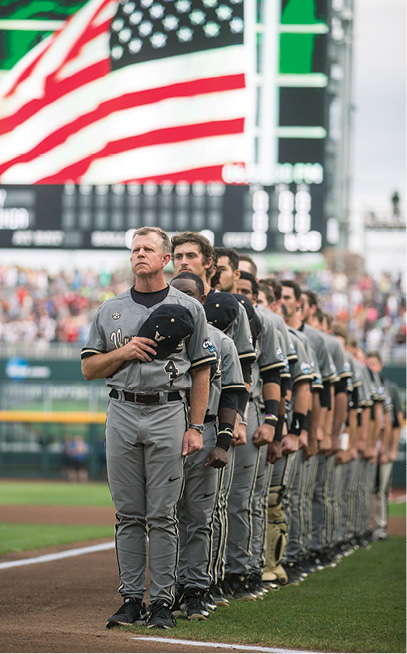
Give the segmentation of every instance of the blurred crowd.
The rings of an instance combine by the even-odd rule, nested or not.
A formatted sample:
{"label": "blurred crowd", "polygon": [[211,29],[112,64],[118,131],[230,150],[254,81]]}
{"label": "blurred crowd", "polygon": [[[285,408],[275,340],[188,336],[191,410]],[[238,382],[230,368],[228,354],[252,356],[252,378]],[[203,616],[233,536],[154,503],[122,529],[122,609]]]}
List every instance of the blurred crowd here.
{"label": "blurred crowd", "polygon": [[[132,273],[128,267],[113,273],[93,270],[67,270],[52,274],[45,269],[30,269],[20,266],[0,265],[0,343],[35,343],[37,348],[47,347],[49,343],[85,343],[91,320],[98,306],[106,299],[120,293],[133,283]],[[401,275],[382,274],[376,279],[367,274],[352,280],[345,273],[326,270],[297,273],[285,270],[280,273],[281,278],[293,278],[303,287],[317,292],[321,305],[337,319],[346,324],[349,330],[356,338],[360,347],[381,350],[385,359],[403,357],[405,353],[406,335],[406,298]]]}

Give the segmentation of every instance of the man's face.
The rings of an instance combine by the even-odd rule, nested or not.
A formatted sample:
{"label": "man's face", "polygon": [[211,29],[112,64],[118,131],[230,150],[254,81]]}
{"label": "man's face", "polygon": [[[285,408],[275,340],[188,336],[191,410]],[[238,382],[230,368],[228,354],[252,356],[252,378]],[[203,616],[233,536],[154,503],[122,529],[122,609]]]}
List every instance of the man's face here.
{"label": "man's face", "polygon": [[302,320],[306,323],[310,316],[310,310],[309,299],[307,295],[302,293],[301,297],[302,305]]}
{"label": "man's face", "polygon": [[138,235],[133,239],[131,255],[130,259],[132,272],[137,276],[142,277],[150,276],[156,274],[166,266],[170,259],[170,254],[164,254],[162,250],[162,241],[159,235],[153,231],[145,235]]}
{"label": "man's face", "polygon": [[266,296],[264,292],[265,291],[259,290],[259,292],[257,298],[257,304],[262,306],[269,309]]}
{"label": "man's face", "polygon": [[197,285],[194,280],[181,278],[182,279],[173,279],[171,282],[171,286],[172,286],[181,292],[191,297],[204,304],[206,296],[205,295],[201,295]]}
{"label": "man's face", "polygon": [[231,266],[229,260],[228,256],[222,256],[218,258],[216,267],[219,274],[219,290],[226,292],[233,292],[236,281],[240,278],[240,271],[238,270],[234,271]]}
{"label": "man's face", "polygon": [[237,292],[246,296],[254,306],[257,300],[257,295],[253,295],[252,286],[251,282],[246,279],[239,278],[237,282]]}
{"label": "man's face", "polygon": [[204,263],[204,258],[202,253],[198,244],[190,242],[187,242],[175,247],[173,255],[173,263],[176,274],[183,272],[191,272],[203,279],[205,279],[207,269],[211,267],[212,263],[212,259],[210,258],[207,263]]}
{"label": "man's face", "polygon": [[380,373],[382,370],[382,365],[378,359],[374,356],[370,356],[366,357],[366,364],[371,371],[375,373]]}
{"label": "man's face", "polygon": [[282,289],[282,298],[281,296],[282,303],[285,307],[287,312],[287,318],[292,318],[296,313],[299,306],[299,301],[296,300],[295,296],[294,289],[290,287],[283,286]]}

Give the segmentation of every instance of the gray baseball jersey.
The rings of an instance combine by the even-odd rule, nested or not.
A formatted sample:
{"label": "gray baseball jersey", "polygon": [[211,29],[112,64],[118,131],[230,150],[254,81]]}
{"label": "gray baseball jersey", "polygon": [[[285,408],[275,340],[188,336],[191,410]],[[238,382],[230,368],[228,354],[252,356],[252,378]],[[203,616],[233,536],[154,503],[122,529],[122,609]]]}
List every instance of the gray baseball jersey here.
{"label": "gray baseball jersey", "polygon": [[180,342],[176,350],[165,360],[154,359],[149,362],[142,363],[138,360],[127,361],[112,375],[106,379],[107,386],[121,390],[137,391],[141,390],[145,392],[187,390],[191,385],[190,368],[213,362],[216,358],[210,339],[205,313],[199,302],[170,286],[167,298],[149,309],[133,301],[130,288],[115,297],[107,300],[99,307],[92,322],[86,343],[82,350],[81,357],[110,352],[126,344],[138,333],[141,326],[159,304],[179,304],[187,308],[193,316],[195,327],[191,337]]}
{"label": "gray baseball jersey", "polygon": [[239,357],[239,359],[251,362],[255,362],[255,355],[253,347],[253,339],[251,333],[250,326],[246,311],[239,301],[239,314],[225,333],[234,341]]}
{"label": "gray baseball jersey", "polygon": [[303,332],[307,337],[316,354],[323,382],[334,381],[337,375],[337,371],[331,355],[322,335],[319,330],[305,323],[303,324]]}
{"label": "gray baseball jersey", "polygon": [[285,322],[281,316],[271,311],[271,318],[277,328],[281,334],[284,344],[283,348],[283,353],[289,362],[295,361],[298,357],[296,352],[295,345]]}
{"label": "gray baseball jersey", "polygon": [[217,372],[211,383],[207,411],[207,415],[217,416],[222,390],[239,393],[246,391],[238,354],[234,343],[231,338],[215,327],[209,324],[209,330],[210,338],[218,357],[218,365]]}
{"label": "gray baseball jersey", "polygon": [[337,382],[340,378],[348,376],[348,371],[346,370],[345,361],[344,351],[338,339],[334,336],[322,331],[320,332],[326,343],[333,360],[338,376],[336,380],[332,380]]}
{"label": "gray baseball jersey", "polygon": [[312,346],[310,341],[301,329],[295,331],[304,348],[308,359],[310,364],[313,377],[312,385],[312,389],[323,388],[322,378],[316,354]]}
{"label": "gray baseball jersey", "polygon": [[303,381],[308,381],[312,382],[314,378],[312,372],[311,365],[303,344],[297,334],[296,330],[289,327],[288,330],[293,341],[297,356],[297,361],[291,362],[290,368],[293,384]]}
{"label": "gray baseball jersey", "polygon": [[253,367],[253,382],[251,390],[253,398],[260,398],[262,386],[261,379],[261,373],[272,369],[285,370],[284,356],[280,344],[277,331],[270,311],[262,306],[257,306],[255,310],[261,322],[262,327],[260,336],[256,344],[256,361]]}

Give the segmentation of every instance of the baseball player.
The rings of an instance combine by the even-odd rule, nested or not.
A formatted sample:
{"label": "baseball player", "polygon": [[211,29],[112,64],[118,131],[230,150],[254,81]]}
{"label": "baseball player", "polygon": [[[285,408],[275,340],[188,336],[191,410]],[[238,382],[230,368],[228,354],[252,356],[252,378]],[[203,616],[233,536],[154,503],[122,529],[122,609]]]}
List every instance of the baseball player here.
{"label": "baseball player", "polygon": [[[263,548],[265,537],[265,513],[268,484],[267,445],[274,439],[274,432],[278,419],[278,410],[280,398],[280,369],[285,367],[283,355],[278,342],[277,332],[267,310],[262,313],[257,313],[262,328],[256,344],[257,361],[253,369],[253,380],[247,420],[247,443],[236,450],[234,474],[228,507],[229,531],[227,550],[227,573],[225,579],[225,586],[230,597],[237,599],[255,599],[263,594],[261,579],[263,563]],[[217,249],[218,258],[217,265],[220,272],[220,285],[225,284],[226,289],[234,291],[241,274],[237,269],[238,259],[233,251]],[[258,296],[252,293],[241,299],[245,305],[247,296],[254,305]],[[265,415],[262,414],[260,401],[262,397],[265,405]]]}
{"label": "baseball player", "polygon": [[[182,490],[184,457],[202,449],[202,427],[209,394],[210,365],[216,358],[210,340],[204,312],[200,303],[165,283],[163,270],[170,260],[170,244],[167,234],[159,228],[143,227],[134,232],[130,261],[136,285],[121,294],[104,302],[98,309],[92,322],[87,342],[82,350],[82,371],[86,380],[105,378],[107,386],[111,389],[106,422],[106,451],[108,482],[116,512],[116,550],[120,580],[119,590],[124,600],[122,607],[107,620],[107,627],[143,622],[147,618],[147,627],[173,628],[175,621],[171,612],[178,551],[178,535],[175,509]],[[147,527],[149,544],[150,600],[147,615],[143,601],[147,555]],[[190,390],[189,425],[185,395]]]}
{"label": "baseball player", "polygon": [[[223,590],[223,584],[225,576],[226,556],[226,545],[228,533],[228,518],[227,507],[233,478],[235,454],[235,444],[236,440],[234,437],[229,453],[227,465],[219,471],[218,499],[213,516],[212,572],[213,583],[210,589],[210,594],[216,605],[228,606],[229,602]],[[234,321],[238,320],[240,315],[239,311],[240,307],[234,295],[229,293],[218,292],[210,294],[205,303],[204,308],[209,324],[215,327],[226,335],[232,330]],[[241,403],[241,396],[245,399],[248,395],[247,391],[238,396],[238,410],[241,420],[245,413],[245,403]],[[222,345],[226,345],[231,339],[226,342],[223,338]]]}
{"label": "baseball player", "polygon": [[[172,259],[176,275],[182,272],[191,272],[200,277],[204,285],[205,293],[207,297],[215,291],[209,284],[217,265],[217,253],[207,238],[201,234],[193,232],[184,232],[172,236]],[[247,391],[247,395],[239,397],[239,409],[242,414],[245,409],[250,389],[252,363],[255,359],[253,348],[250,326],[244,308],[239,305],[239,314],[227,330],[227,335],[233,339],[238,352]],[[234,254],[238,262],[237,254]],[[237,292],[235,286],[233,292]]]}
{"label": "baseball player", "polygon": [[[202,450],[193,457],[187,459],[184,469],[184,490],[178,505],[178,514],[180,526],[180,548],[176,611],[180,614],[182,600],[185,600],[185,616],[191,620],[196,619],[200,620],[209,618],[208,603],[208,592],[213,580],[211,568],[212,518],[216,506],[218,485],[218,470],[223,469],[227,463],[229,446],[233,433],[238,405],[238,394],[246,392],[236,349],[232,340],[215,327],[209,325],[210,338],[219,359],[212,378],[204,425]],[[171,286],[204,304],[206,298],[202,280],[192,272],[182,272],[171,281]]]}
{"label": "baseball player", "polygon": [[[397,455],[402,423],[404,416],[397,385],[385,378],[384,385],[386,396],[384,407],[384,427],[382,433],[378,459],[376,478],[377,492],[377,498],[374,522],[373,540],[384,540],[387,536],[388,506],[388,498],[391,481],[392,467]],[[382,359],[378,351],[367,352],[367,365],[374,372],[381,375],[383,367]]]}

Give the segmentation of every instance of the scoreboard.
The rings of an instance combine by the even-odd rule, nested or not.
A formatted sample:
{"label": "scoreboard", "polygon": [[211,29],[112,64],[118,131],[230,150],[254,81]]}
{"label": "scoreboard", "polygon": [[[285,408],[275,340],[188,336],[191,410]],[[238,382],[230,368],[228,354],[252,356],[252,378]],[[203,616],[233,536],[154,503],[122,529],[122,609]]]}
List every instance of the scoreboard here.
{"label": "scoreboard", "polygon": [[[214,245],[259,252],[318,252],[326,246],[326,197],[335,172],[328,164],[326,155],[330,133],[328,112],[330,71],[328,56],[330,33],[328,0],[245,0],[245,28],[253,50],[252,74],[247,78],[253,104],[249,125],[251,155],[243,167],[237,163],[225,164],[222,171],[223,182],[181,181],[175,176],[165,181],[153,178],[145,183],[106,183],[84,184],[82,179],[63,179],[61,184],[29,184],[26,177],[6,184],[0,177],[0,248],[115,249],[128,248],[133,230],[142,225],[159,226],[170,233],[188,230],[204,232]],[[85,4],[87,0],[48,0],[47,7],[39,0],[9,0],[0,27],[0,74],[10,70],[30,48],[60,27],[69,16]],[[24,20],[21,20],[20,5],[24,5]],[[203,3],[193,0],[192,5]]]}
{"label": "scoreboard", "polygon": [[129,247],[132,231],[143,225],[159,226],[169,233],[188,230],[204,232],[215,246],[233,247],[238,250],[317,252],[325,245],[323,237],[323,185],[289,182],[271,186],[191,183],[171,183],[157,184],[152,182],[147,184],[85,185],[16,185],[0,186],[0,248],[9,248],[120,249]]}

